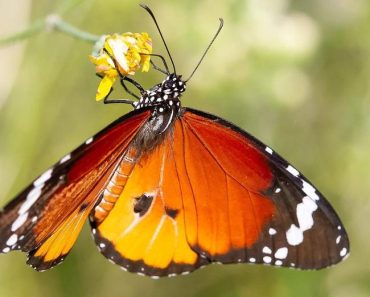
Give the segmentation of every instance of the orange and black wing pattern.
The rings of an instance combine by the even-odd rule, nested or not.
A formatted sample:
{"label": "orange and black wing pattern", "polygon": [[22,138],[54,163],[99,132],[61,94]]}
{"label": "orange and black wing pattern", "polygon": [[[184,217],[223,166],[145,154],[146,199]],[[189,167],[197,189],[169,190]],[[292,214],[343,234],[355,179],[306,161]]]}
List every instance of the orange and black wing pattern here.
{"label": "orange and black wing pattern", "polygon": [[[338,263],[349,255],[349,242],[347,234],[336,212],[319,191],[296,169],[270,148],[236,126],[218,117],[181,106],[181,99],[187,85],[221,30],[224,22],[221,18],[219,28],[194,70],[186,80],[178,74],[153,12],[146,5],[141,5],[154,20],[172,64],[172,73],[161,55],[151,54],[151,40],[148,36],[139,41],[132,37],[130,42],[123,35],[114,42],[114,46],[109,51],[104,44],[95,58],[104,60],[97,71],[101,74],[109,70],[127,92],[138,100],[108,98],[112,82],[100,84],[98,95],[107,94],[103,103],[130,103],[135,110],[120,118],[62,159],[38,178],[0,212],[0,254],[18,250],[28,253],[28,263],[38,271],[49,269],[62,261],[73,247],[85,221],[89,218],[95,242],[103,255],[126,270],[155,278],[188,273],[211,263],[255,263],[304,269],[318,269]],[[140,66],[148,70],[150,55],[161,58],[165,71],[153,64],[153,68],[166,75],[163,81],[146,90],[131,77]],[[126,82],[137,88],[140,97],[127,87]],[[129,57],[127,49],[132,45],[135,58]],[[121,74],[125,64],[130,69]],[[135,64],[132,70],[127,64]]]}
{"label": "orange and black wing pattern", "polygon": [[124,159],[116,169],[103,198],[93,211],[90,219],[95,240],[103,255],[126,270],[154,277],[169,276],[188,273],[204,265],[212,263],[258,263],[307,269],[317,269],[337,263],[349,253],[349,245],[347,235],[336,213],[322,195],[296,170],[271,149],[237,127],[217,117],[190,109],[181,109],[176,118],[161,137],[161,141],[147,149],[133,144],[126,152]]}
{"label": "orange and black wing pattern", "polygon": [[119,164],[124,153],[134,137],[149,118],[150,110],[133,111],[116,121],[66,156],[39,177],[28,187],[6,206],[0,213],[0,253],[6,253],[13,250],[20,250],[28,253],[28,263],[37,270],[45,270],[54,266],[62,261],[71,249],[75,242],[80,231],[90,212],[100,198],[101,192],[109,182],[112,173]]}

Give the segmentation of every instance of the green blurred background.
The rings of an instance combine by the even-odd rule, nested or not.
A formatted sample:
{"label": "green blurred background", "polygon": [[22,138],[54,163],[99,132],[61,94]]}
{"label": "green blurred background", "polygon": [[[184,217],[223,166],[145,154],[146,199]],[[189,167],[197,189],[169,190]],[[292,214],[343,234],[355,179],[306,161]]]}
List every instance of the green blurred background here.
{"label": "green blurred background", "polygon": [[[268,0],[194,0],[186,1],[146,1],[156,13],[176,62],[177,70],[186,76],[191,72],[218,25],[218,17],[225,18],[225,27],[203,64],[192,80],[183,99],[183,105],[211,112],[227,119],[242,127],[282,154],[308,177],[328,198],[342,218],[351,239],[352,251],[347,261],[329,269],[308,272],[249,265],[213,265],[184,277],[155,280],[124,272],[107,261],[97,250],[86,226],[72,252],[61,266],[44,273],[37,273],[25,264],[25,254],[15,253],[0,256],[0,296],[289,296],[370,296],[369,224],[370,212],[370,152],[370,99],[370,0],[314,0],[310,1]],[[130,110],[130,106],[97,104],[94,99],[98,81],[87,57],[91,50],[91,45],[57,32],[44,31],[23,41],[0,47],[1,78],[0,83],[0,200],[3,205],[58,159],[116,118]],[[66,21],[95,34],[132,31],[137,32],[148,31],[154,39],[154,51],[165,54],[150,17],[133,1],[114,0],[96,1],[1,0],[0,36],[6,36],[28,27],[35,21],[53,12],[60,13]],[[160,74],[154,71],[137,77],[146,88],[163,78]],[[123,91],[117,87],[113,97],[122,97]]]}

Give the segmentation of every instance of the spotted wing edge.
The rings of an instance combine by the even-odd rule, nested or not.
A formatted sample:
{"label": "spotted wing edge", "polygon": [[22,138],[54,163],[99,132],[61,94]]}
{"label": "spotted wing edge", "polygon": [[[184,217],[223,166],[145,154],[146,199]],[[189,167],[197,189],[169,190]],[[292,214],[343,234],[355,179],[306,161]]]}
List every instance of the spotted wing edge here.
{"label": "spotted wing edge", "polygon": [[[71,152],[63,157],[52,166],[40,175],[28,186],[15,197],[6,204],[0,211],[0,254],[4,254],[14,250],[19,250],[28,253],[28,260],[37,248],[41,246],[46,239],[36,245],[30,243],[33,237],[32,232],[33,227],[42,216],[43,208],[52,198],[54,193],[61,187],[66,185],[65,177],[76,162],[94,145],[94,141],[111,129],[132,117],[143,113],[148,112],[147,117],[143,123],[149,118],[151,108],[145,108],[138,110],[134,110],[124,115],[111,123],[93,136],[89,138]],[[59,264],[66,257],[63,256],[53,262],[51,266]],[[22,208],[27,211],[27,216],[18,213]],[[68,213],[72,214],[76,209],[70,209]],[[32,261],[26,262],[32,266]],[[58,228],[56,224],[54,231]],[[53,234],[52,232],[48,238]]]}
{"label": "spotted wing edge", "polygon": [[212,121],[220,124],[243,136],[257,148],[267,159],[272,166],[273,170],[279,171],[274,173],[281,174],[295,185],[295,187],[310,198],[315,201],[322,211],[324,211],[326,216],[333,219],[333,221],[337,222],[337,228],[338,236],[336,242],[340,238],[342,247],[339,253],[340,259],[332,264],[317,268],[310,268],[313,269],[318,269],[328,267],[346,259],[349,255],[350,251],[350,245],[347,233],[338,215],[334,209],[326,199],[323,194],[314,187],[305,176],[271,148],[247,132],[228,121],[212,114],[186,107],[183,112],[184,114],[187,112],[200,116]]}

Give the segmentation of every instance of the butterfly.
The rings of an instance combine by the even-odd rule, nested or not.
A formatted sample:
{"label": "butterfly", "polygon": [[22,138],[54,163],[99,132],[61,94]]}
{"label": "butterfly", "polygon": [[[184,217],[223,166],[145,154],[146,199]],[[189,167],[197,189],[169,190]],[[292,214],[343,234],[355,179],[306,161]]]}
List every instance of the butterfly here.
{"label": "butterfly", "polygon": [[[304,269],[318,269],[338,263],[349,255],[349,241],[346,231],[334,209],[319,191],[297,170],[272,149],[232,123],[211,114],[182,106],[181,101],[188,81],[178,75],[164,39],[152,12],[147,6],[143,6],[150,14],[155,22],[173,65],[173,71],[164,70],[166,77],[162,82],[147,90],[140,88],[139,101],[118,100],[104,101],[130,103],[135,108],[89,139],[41,175],[0,212],[0,253],[20,250],[28,254],[27,263],[39,271],[46,270],[62,262],[71,250],[85,222],[89,219],[94,239],[101,253],[108,259],[128,271],[155,278],[189,273],[202,266],[212,263],[254,263]],[[136,82],[124,76],[120,83],[130,82],[137,86]],[[222,27],[222,22],[217,33],[208,47],[206,53]]]}

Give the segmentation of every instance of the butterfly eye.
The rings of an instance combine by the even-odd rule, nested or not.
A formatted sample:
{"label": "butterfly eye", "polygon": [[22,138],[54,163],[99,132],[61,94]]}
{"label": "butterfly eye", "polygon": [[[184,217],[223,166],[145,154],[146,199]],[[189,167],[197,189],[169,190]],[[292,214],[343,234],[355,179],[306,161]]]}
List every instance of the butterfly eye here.
{"label": "butterfly eye", "polygon": [[140,217],[144,215],[149,209],[152,203],[154,197],[152,196],[147,195],[143,194],[142,196],[135,198],[134,203],[134,212],[139,214]]}
{"label": "butterfly eye", "polygon": [[166,89],[170,89],[172,87],[172,83],[168,81],[167,81],[163,84],[162,88],[166,90]]}

